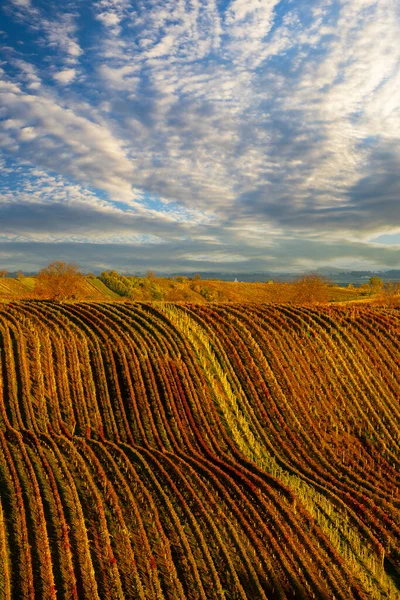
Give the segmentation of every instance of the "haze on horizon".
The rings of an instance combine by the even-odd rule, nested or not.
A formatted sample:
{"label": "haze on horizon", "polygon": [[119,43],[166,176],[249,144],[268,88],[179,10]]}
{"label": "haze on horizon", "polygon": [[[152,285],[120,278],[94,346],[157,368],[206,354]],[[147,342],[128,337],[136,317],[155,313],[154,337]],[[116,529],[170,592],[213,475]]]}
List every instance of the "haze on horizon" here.
{"label": "haze on horizon", "polygon": [[56,258],[75,261],[88,270],[217,271],[235,272],[302,271],[326,267],[376,270],[400,268],[400,3],[396,0],[102,0],[96,1],[4,0],[0,12],[0,267],[33,271]]}

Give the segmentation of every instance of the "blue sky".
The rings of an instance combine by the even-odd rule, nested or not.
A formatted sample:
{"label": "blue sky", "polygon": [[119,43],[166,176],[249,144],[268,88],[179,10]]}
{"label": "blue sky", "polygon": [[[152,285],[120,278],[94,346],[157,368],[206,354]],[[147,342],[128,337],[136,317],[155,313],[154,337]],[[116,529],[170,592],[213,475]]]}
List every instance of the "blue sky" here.
{"label": "blue sky", "polygon": [[380,270],[400,267],[400,3],[396,0],[74,0],[3,0],[0,12],[0,266],[10,269],[35,270],[54,259],[73,260],[86,269],[181,271],[219,270],[232,272],[307,271],[325,267]]}

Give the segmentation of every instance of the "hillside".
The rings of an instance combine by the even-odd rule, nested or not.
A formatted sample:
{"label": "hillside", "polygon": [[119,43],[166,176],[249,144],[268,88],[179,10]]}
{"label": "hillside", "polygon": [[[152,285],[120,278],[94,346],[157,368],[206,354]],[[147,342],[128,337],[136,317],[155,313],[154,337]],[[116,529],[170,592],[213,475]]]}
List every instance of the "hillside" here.
{"label": "hillside", "polygon": [[0,278],[0,299],[5,300],[21,298],[27,298],[31,296],[33,291],[34,283],[34,277],[27,277],[22,279],[14,278]]}
{"label": "hillside", "polygon": [[368,599],[399,598],[400,558],[399,436],[400,310],[355,306],[318,308],[228,304],[203,305],[86,303],[65,304],[25,301],[0,305],[0,599],[172,599]]}
{"label": "hillside", "polygon": [[[0,278],[0,300],[5,301],[34,298],[35,277],[25,277],[21,279],[8,277],[6,278]],[[96,301],[98,302],[117,299],[120,297],[106,286],[99,278],[93,277],[83,277],[80,284],[78,291],[81,298],[87,301]]]}
{"label": "hillside", "polygon": [[[249,302],[264,303],[271,303],[316,301],[333,302],[364,301],[369,299],[370,289],[366,288],[346,288],[322,282],[322,288],[315,294],[310,287],[304,296],[304,291],[299,295],[299,284],[272,282],[247,282],[193,279],[178,276],[174,278],[123,276],[113,270],[98,277],[91,275],[83,277],[74,295],[82,301],[104,302],[117,300],[145,302],[154,301],[206,303],[219,302],[245,303]],[[34,298],[35,277],[11,278],[0,278],[0,301],[4,301]]]}
{"label": "hillside", "polygon": [[270,282],[249,282],[210,280],[202,280],[198,275],[191,279],[181,276],[177,276],[173,278],[164,278],[152,276],[140,277],[122,275],[114,271],[102,273],[100,280],[109,288],[121,297],[135,301],[143,301],[192,302],[198,303],[221,302],[244,302],[271,303],[317,301],[323,301],[330,302],[364,300],[369,294],[369,289],[349,288],[341,288],[326,281],[318,278],[290,283]]}

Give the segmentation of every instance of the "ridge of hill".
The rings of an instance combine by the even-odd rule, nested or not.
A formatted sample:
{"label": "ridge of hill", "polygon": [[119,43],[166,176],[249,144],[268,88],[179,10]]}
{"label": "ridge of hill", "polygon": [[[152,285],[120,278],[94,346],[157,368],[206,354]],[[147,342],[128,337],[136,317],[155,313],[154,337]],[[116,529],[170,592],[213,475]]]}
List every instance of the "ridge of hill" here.
{"label": "ridge of hill", "polygon": [[177,276],[173,278],[163,278],[150,275],[145,277],[127,276],[112,271],[102,273],[100,280],[117,294],[124,298],[136,301],[144,301],[163,300],[169,302],[194,302],[198,303],[219,302],[241,302],[274,303],[294,301],[350,301],[365,298],[370,289],[341,288],[322,279],[316,279],[301,286],[300,284],[275,282],[249,282],[210,280],[202,280],[199,275],[189,279],[184,276]]}
{"label": "ridge of hill", "polygon": [[[372,288],[367,284],[359,288],[351,286],[341,287],[321,278],[298,280],[294,282],[254,282],[210,280],[203,280],[198,276],[191,279],[181,276],[170,278],[161,278],[151,274],[144,277],[126,276],[113,271],[104,273],[99,277],[89,275],[82,277],[70,299],[92,302],[127,301],[154,301],[207,303],[214,302],[248,302],[265,303],[344,302],[369,301],[378,298],[375,291],[371,297]],[[18,278],[4,277],[0,279],[0,301],[35,298],[35,277],[22,277]],[[400,297],[398,286],[393,291],[390,303],[400,302]]]}

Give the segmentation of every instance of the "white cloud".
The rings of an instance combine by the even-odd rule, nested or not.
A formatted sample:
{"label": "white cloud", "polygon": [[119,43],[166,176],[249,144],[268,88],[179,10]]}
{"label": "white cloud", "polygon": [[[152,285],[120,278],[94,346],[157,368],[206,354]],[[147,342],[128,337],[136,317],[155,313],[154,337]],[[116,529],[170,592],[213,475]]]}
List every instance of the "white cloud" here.
{"label": "white cloud", "polygon": [[30,0],[12,0],[12,3],[17,10],[18,17],[34,32],[43,32],[45,37],[42,43],[48,49],[57,50],[63,53],[64,57],[64,61],[70,64],[75,64],[82,51],[76,38],[77,26],[75,22],[76,17],[76,13],[71,12],[59,12],[56,19],[45,17],[45,7],[40,9],[33,5]]}
{"label": "white cloud", "polygon": [[7,119],[2,122],[2,127],[7,130],[12,129],[18,129],[22,127],[24,123],[22,120],[16,119],[14,119],[10,118],[12,119]]}
{"label": "white cloud", "polygon": [[77,73],[75,68],[71,68],[69,69],[65,69],[54,74],[53,77],[56,81],[62,85],[67,85],[71,83],[75,78]]}
{"label": "white cloud", "polygon": [[99,14],[98,14],[96,18],[100,21],[107,27],[114,27],[120,24],[120,17],[114,12],[103,12]]}
{"label": "white cloud", "polygon": [[156,58],[170,54],[171,51],[175,43],[175,39],[173,35],[169,34],[170,35],[165,35],[163,39],[154,46],[147,54],[147,58]]}
{"label": "white cloud", "polygon": [[207,263],[240,263],[247,262],[249,258],[244,255],[240,254],[236,254],[225,252],[221,252],[218,251],[210,253],[186,253],[178,257],[186,261],[202,262]]}
{"label": "white cloud", "polygon": [[20,7],[30,7],[31,5],[31,1],[29,0],[11,0],[11,1],[15,6]]}
{"label": "white cloud", "polygon": [[259,64],[259,55],[265,51],[265,40],[273,27],[275,14],[274,9],[278,5],[280,0],[235,0],[230,6],[226,13],[225,22],[225,32],[229,37],[227,45],[227,50],[234,58],[237,63],[242,64],[247,64],[251,69]]}
{"label": "white cloud", "polygon": [[125,65],[121,67],[111,67],[106,64],[99,65],[98,71],[99,75],[112,90],[127,90],[133,92],[140,81],[140,77],[133,75],[138,73],[138,68],[134,65]]}
{"label": "white cloud", "polygon": [[95,3],[94,7],[96,12],[95,18],[102,23],[102,24],[107,31],[107,36],[116,37],[121,33],[121,23],[124,19],[129,18],[132,11],[130,0],[100,0]]}
{"label": "white cloud", "polygon": [[53,48],[59,50],[64,53],[66,59],[69,63],[74,64],[82,53],[82,50],[79,44],[75,38],[76,26],[74,19],[74,15],[65,13],[60,20],[57,21],[46,19],[41,20],[40,25],[45,31],[48,45]]}
{"label": "white cloud", "polygon": [[41,82],[37,81],[38,82],[32,82],[27,85],[27,87],[28,89],[33,91],[38,90],[41,86]]}
{"label": "white cloud", "polygon": [[30,141],[36,138],[37,134],[34,127],[25,127],[20,130],[19,136],[19,140],[22,141]]}
{"label": "white cloud", "polygon": [[23,80],[28,82],[28,86],[35,86],[40,87],[41,81],[38,75],[38,70],[36,66],[31,63],[21,59],[13,59],[12,64],[20,70],[23,75]]}

